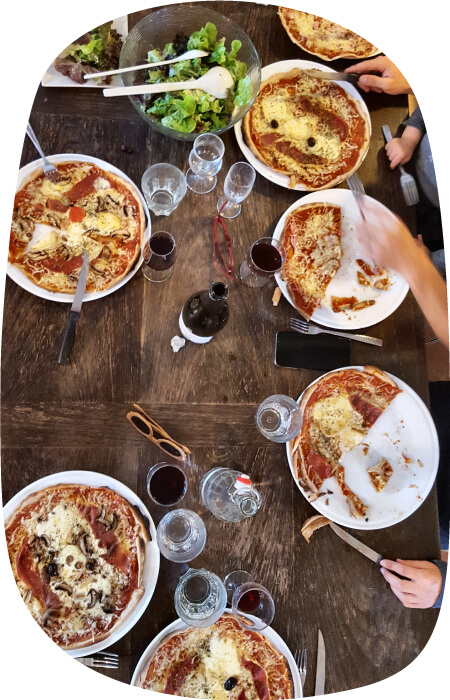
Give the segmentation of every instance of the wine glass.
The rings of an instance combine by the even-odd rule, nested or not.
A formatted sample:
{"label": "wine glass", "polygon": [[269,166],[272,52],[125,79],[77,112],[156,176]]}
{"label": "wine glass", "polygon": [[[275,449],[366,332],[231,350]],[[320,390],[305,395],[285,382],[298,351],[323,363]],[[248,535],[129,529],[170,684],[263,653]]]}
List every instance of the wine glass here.
{"label": "wine glass", "polygon": [[275,612],[275,607],[273,599],[268,590],[260,584],[252,581],[252,576],[247,572],[240,570],[236,570],[227,575],[224,580],[225,588],[229,597],[231,594],[231,605],[233,614],[240,626],[247,630],[260,631],[266,628],[272,622]]}
{"label": "wine glass", "polygon": [[174,265],[176,258],[176,245],[174,237],[169,233],[165,231],[158,231],[153,233],[144,246],[143,255],[144,261],[141,269],[144,276],[147,280],[154,282],[163,282],[170,278],[173,272]]}
{"label": "wine glass", "polygon": [[213,134],[201,134],[195,140],[189,156],[189,163],[190,167],[186,174],[186,179],[187,187],[197,194],[205,194],[213,190],[217,183],[216,173],[220,171],[225,148],[221,139],[217,136]]}
{"label": "wine glass", "polygon": [[260,431],[267,439],[277,443],[283,443],[291,441],[301,431],[303,417],[299,406],[295,400],[290,397],[283,395],[273,395],[264,400],[258,408],[256,416],[257,427]]}
{"label": "wine glass", "polygon": [[227,174],[224,185],[224,195],[217,201],[217,209],[223,218],[233,218],[239,215],[241,211],[241,207],[240,202],[247,198],[251,191],[254,183],[256,174],[254,168],[246,162],[239,162],[232,165]]}
{"label": "wine glass", "polygon": [[268,237],[264,237],[254,242],[250,248],[246,258],[242,263],[240,269],[240,278],[243,283],[250,287],[256,288],[264,286],[273,275],[281,270],[285,260],[286,254],[284,247],[280,242]]}

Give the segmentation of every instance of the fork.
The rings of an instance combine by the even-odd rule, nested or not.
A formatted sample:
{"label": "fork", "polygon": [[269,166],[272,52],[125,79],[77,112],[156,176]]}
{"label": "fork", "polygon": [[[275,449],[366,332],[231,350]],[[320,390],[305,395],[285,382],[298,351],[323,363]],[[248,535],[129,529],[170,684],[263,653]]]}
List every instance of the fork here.
{"label": "fork", "polygon": [[303,689],[305,681],[307,670],[307,652],[306,648],[302,648],[297,650],[294,656],[295,662],[299,670],[302,686]]}
{"label": "fork", "polygon": [[347,183],[351,191],[354,196],[358,206],[362,218],[365,222],[366,220],[362,206],[361,201],[365,193],[364,187],[357,173],[354,173],[347,178]]}
{"label": "fork", "polygon": [[[407,173],[401,164],[397,166],[399,169],[401,174],[400,181],[401,188],[407,205],[410,206],[416,204],[419,200],[418,192],[415,180],[413,176]],[[383,125],[382,128],[383,133],[387,142],[392,141],[392,135],[388,125]]]}
{"label": "fork", "polygon": [[75,659],[84,665],[91,668],[118,668],[119,663],[119,659],[118,655],[114,653],[104,652],[97,652],[94,656],[90,657],[82,657]]}
{"label": "fork", "polygon": [[58,171],[56,167],[50,163],[46,157],[43,152],[36,136],[30,124],[28,122],[26,132],[30,139],[39,153],[44,162],[43,169],[45,176],[53,183],[57,183],[61,181],[61,176]]}
{"label": "fork", "polygon": [[353,334],[324,329],[313,324],[299,319],[291,318],[290,321],[290,328],[295,331],[307,335],[314,335],[322,333],[328,334],[351,339],[371,345],[382,346],[383,341],[380,339],[365,335],[359,334]]}

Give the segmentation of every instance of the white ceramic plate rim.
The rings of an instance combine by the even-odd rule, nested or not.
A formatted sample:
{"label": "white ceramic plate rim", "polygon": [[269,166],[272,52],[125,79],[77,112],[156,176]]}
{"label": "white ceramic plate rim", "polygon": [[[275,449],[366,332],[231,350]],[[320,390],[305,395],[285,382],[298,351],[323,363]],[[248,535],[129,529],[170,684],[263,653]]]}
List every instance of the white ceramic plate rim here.
{"label": "white ceramic plate rim", "polygon": [[[336,517],[330,506],[326,506],[324,498],[311,502],[296,478],[292,458],[290,452],[290,444],[286,442],[286,451],[289,467],[294,481],[300,491],[307,501],[321,514],[338,524],[351,529],[362,530],[376,530],[389,527],[402,521],[414,513],[426,499],[434,483],[439,465],[439,443],[436,428],[428,409],[417,393],[402,380],[387,371],[386,374],[394,380],[402,391],[421,408],[428,425],[421,425],[419,430],[424,442],[426,437],[430,438],[430,449],[434,454],[434,462],[430,468],[427,482],[420,492],[421,500],[417,500],[413,507],[406,511],[400,516],[394,516],[374,526],[370,520],[366,522],[364,517],[354,518],[349,513],[347,517]],[[296,401],[299,403],[305,391],[332,372],[328,372],[319,377],[308,385]],[[364,366],[348,366],[331,371],[338,372],[347,369],[363,370]],[[336,479],[332,478],[338,489]],[[428,427],[428,436],[425,434]],[[389,406],[385,411],[389,411]]]}
{"label": "white ceramic plate rim", "polygon": [[[104,84],[98,84],[96,80],[92,79],[88,80],[83,80],[84,84],[80,84],[72,80],[55,69],[53,61],[46,71],[42,79],[41,83],[43,87],[58,87],[81,88],[105,88]],[[128,33],[128,16],[126,15],[115,19],[112,23],[112,28],[116,29],[121,36],[123,41]],[[120,75],[116,75],[112,77],[109,87],[122,86]]]}
{"label": "white ceramic plate rim", "polygon": [[[238,144],[244,156],[247,160],[255,169],[261,175],[272,182],[293,191],[308,191],[303,185],[298,184],[293,188],[289,187],[290,177],[274,170],[265,164],[256,157],[245,143],[242,134],[242,120],[235,124],[234,129]],[[326,72],[338,72],[330,66],[311,61],[298,59],[292,59],[274,63],[262,68],[261,75],[261,82],[269,78],[279,72],[287,72],[295,68],[306,69],[315,69],[322,70]],[[358,169],[366,156],[369,149],[372,132],[371,120],[369,112],[365,102],[357,89],[348,82],[335,81],[360,104],[363,112],[366,118],[369,130],[369,136],[365,151],[362,159],[358,164]],[[355,167],[352,171],[343,176],[341,181],[357,170]]]}
{"label": "white ceramic plate rim", "polygon": [[[395,290],[391,288],[386,291],[376,291],[366,292],[372,297],[375,292],[383,305],[377,303],[350,316],[346,312],[335,313],[329,308],[318,307],[314,312],[310,320],[324,326],[337,329],[359,329],[374,325],[382,321],[392,314],[401,304],[409,291],[409,287],[405,279],[397,273],[389,271],[391,283],[395,283]],[[279,220],[272,236],[274,240],[280,240],[288,216],[301,206],[317,202],[321,202],[339,205],[342,209],[344,218],[346,214],[345,209],[350,206],[354,213],[358,210],[352,194],[349,190],[340,188],[323,191],[311,192],[295,202],[286,210]],[[280,273],[276,273],[275,278],[285,298],[297,310],[285,281],[281,279]],[[368,288],[358,288],[355,277],[354,288],[348,291],[340,290],[340,296],[350,296],[359,292],[363,295]],[[366,195],[366,198],[385,212],[395,218],[394,214],[380,202]],[[389,305],[387,310],[384,295],[388,295]],[[353,222],[353,216],[347,217]],[[329,293],[330,286],[327,290],[327,296]]]}
{"label": "white ceramic plate rim", "polygon": [[[143,653],[136,667],[131,680],[130,685],[139,687],[137,684],[140,675],[148,662],[169,635],[186,629],[190,626],[186,624],[179,618],[162,630],[150,643]],[[286,659],[288,663],[294,687],[294,698],[303,698],[301,681],[299,671],[292,654],[287,645],[277,632],[271,627],[268,627],[259,634],[268,638],[268,640]],[[228,608],[224,611],[231,615],[232,611]]]}
{"label": "white ceramic plate rim", "polygon": [[[134,188],[141,201],[147,221],[147,225],[143,235],[140,255],[134,267],[124,278],[108,289],[96,292],[89,292],[84,295],[83,302],[96,300],[115,292],[127,283],[138,271],[143,261],[142,250],[146,239],[150,236],[151,228],[150,214],[145,200],[136,184],[120,169],[104,160],[95,157],[74,153],[68,153],[46,156],[50,162],[55,164],[68,161],[79,161],[92,163],[104,170],[109,171],[130,183]],[[25,290],[41,298],[52,301],[67,303],[72,303],[74,299],[74,294],[65,294],[44,289],[35,284],[18,268],[8,261],[7,266],[7,274],[13,281]],[[16,192],[20,189],[25,180],[36,170],[42,166],[42,159],[38,159],[22,167],[19,171]]]}
{"label": "white ceramic plate rim", "polygon": [[75,658],[89,655],[107,648],[123,637],[138,621],[146,609],[152,597],[158,577],[160,562],[160,553],[156,543],[156,529],[148,509],[139,497],[128,487],[120,481],[99,472],[76,470],[56,473],[42,478],[28,485],[15,495],[3,508],[4,521],[8,520],[26,497],[42,489],[61,484],[81,484],[96,487],[107,487],[115,491],[132,505],[137,507],[144,517],[148,519],[151,541],[146,543],[145,550],[146,554],[145,558],[143,575],[144,593],[136,606],[117,629],[103,641],[78,649],[66,650],[66,653]]}

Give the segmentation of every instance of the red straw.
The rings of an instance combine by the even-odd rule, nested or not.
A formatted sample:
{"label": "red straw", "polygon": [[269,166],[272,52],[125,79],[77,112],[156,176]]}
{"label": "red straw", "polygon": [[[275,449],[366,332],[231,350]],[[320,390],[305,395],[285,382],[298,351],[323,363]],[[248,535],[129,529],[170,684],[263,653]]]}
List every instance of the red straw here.
{"label": "red straw", "polygon": [[[225,200],[214,220],[213,235],[213,256],[215,262],[221,271],[227,278],[231,279],[233,271],[233,256],[232,252],[231,239],[229,235],[225,221],[221,215],[221,211],[227,203]],[[229,264],[227,265],[218,240],[217,232],[218,222],[222,226],[227,244],[229,260]],[[216,247],[218,251],[221,259],[220,263],[216,254]]]}

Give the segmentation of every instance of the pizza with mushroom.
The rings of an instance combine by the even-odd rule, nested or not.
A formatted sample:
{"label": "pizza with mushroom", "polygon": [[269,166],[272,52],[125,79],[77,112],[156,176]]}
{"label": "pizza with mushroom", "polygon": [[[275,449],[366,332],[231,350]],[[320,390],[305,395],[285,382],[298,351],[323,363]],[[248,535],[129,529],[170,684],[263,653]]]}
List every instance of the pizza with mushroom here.
{"label": "pizza with mushroom", "polygon": [[283,655],[262,635],[256,632],[244,630],[230,614],[224,614],[215,624],[202,628],[190,628],[174,634],[162,644],[145,665],[137,684],[145,689],[178,696],[219,700],[280,700],[293,697],[293,686],[287,661]]}
{"label": "pizza with mushroom", "polygon": [[313,191],[332,187],[345,179],[359,167],[369,147],[370,135],[370,124],[360,102],[351,95],[340,85],[332,81],[311,77],[298,67],[285,73],[278,73],[263,81],[254,104],[244,117],[242,127],[245,142],[257,159],[272,169],[289,177],[289,187],[301,186],[305,190]]}
{"label": "pizza with mushroom", "polygon": [[149,539],[148,531],[139,514],[124,498],[109,488],[97,488],[84,485],[60,484],[34,493],[22,502],[5,524],[7,545],[11,565],[17,586],[30,613],[52,640],[65,650],[75,649],[103,641],[116,629],[135,607],[143,594],[143,568],[145,556],[145,544]]}
{"label": "pizza with mushroom", "polygon": [[62,180],[55,183],[46,178],[41,168],[35,171],[22,186],[15,196],[9,251],[9,262],[17,267],[36,285],[50,291],[71,294],[75,292],[82,263],[84,250],[88,252],[90,264],[86,288],[87,292],[102,291],[116,284],[130,271],[139,257],[146,224],[145,215],[139,195],[136,190],[128,181],[89,162],[71,161],[56,164]]}
{"label": "pizza with mushroom", "polygon": [[325,19],[319,16],[305,12],[279,6],[278,15],[291,41],[306,51],[328,61],[340,58],[347,58],[364,59],[379,53],[378,49],[364,38],[338,24]]}
{"label": "pizza with mushroom", "polygon": [[344,468],[341,463],[342,456],[361,443],[371,428],[397,395],[401,392],[396,383],[383,370],[366,365],[363,369],[347,368],[328,373],[315,382],[303,393],[300,403],[303,419],[301,432],[291,444],[291,452],[293,460],[295,475],[303,489],[317,496],[325,480],[331,477],[335,477],[347,502],[351,515],[357,518],[365,515],[367,507],[355,493],[346,485]]}

